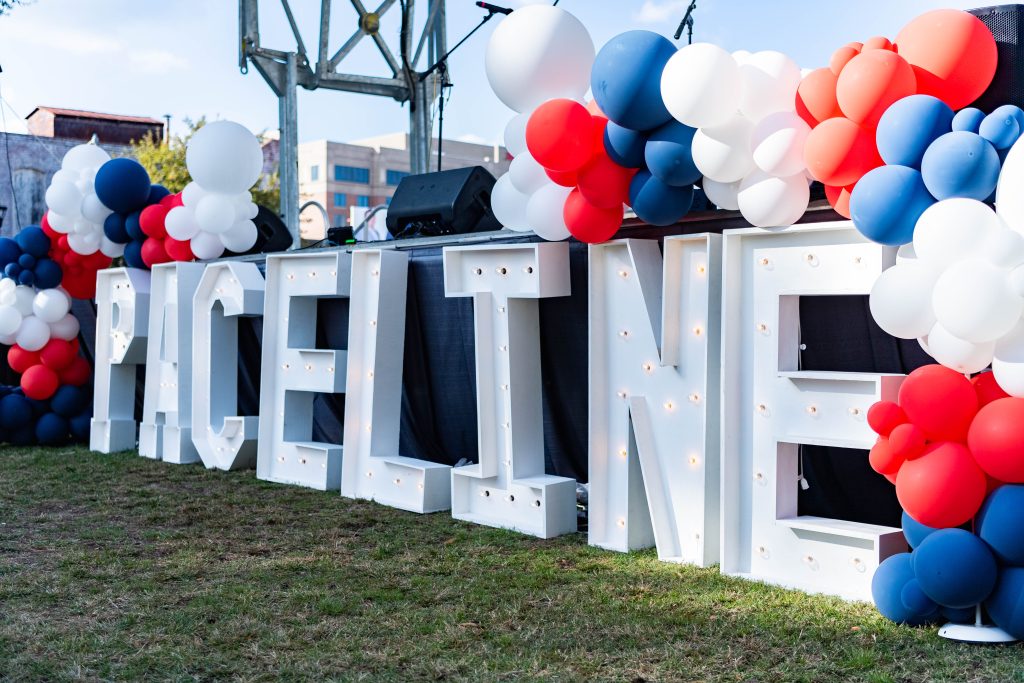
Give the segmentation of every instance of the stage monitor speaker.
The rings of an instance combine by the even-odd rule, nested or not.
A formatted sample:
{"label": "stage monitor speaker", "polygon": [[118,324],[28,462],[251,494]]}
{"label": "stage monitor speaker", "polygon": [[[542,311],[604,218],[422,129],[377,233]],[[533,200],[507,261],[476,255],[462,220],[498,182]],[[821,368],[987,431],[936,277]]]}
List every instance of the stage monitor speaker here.
{"label": "stage monitor speaker", "polygon": [[502,228],[491,210],[491,192],[496,180],[484,167],[476,166],[431,173],[406,176],[399,182],[388,208],[386,221],[389,232],[396,238],[419,236],[432,236],[494,230]]}
{"label": "stage monitor speaker", "polygon": [[1024,108],[1024,4],[1010,4],[970,9],[970,13],[978,17],[991,31],[996,41],[998,56],[997,68],[991,85],[972,105],[987,114],[997,107],[1006,104],[1012,104]]}
{"label": "stage monitor speaker", "polygon": [[292,247],[292,236],[283,220],[273,211],[261,205],[257,205],[259,210],[253,221],[257,229],[257,240],[253,247],[247,251],[241,253],[226,251],[223,256],[250,255],[286,251]]}

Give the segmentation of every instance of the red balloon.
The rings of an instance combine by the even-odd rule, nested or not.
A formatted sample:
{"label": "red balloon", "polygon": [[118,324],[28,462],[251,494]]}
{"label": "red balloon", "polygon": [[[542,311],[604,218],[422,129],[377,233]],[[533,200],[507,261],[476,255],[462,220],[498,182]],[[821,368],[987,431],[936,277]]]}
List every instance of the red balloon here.
{"label": "red balloon", "polygon": [[58,239],[58,246],[61,251],[71,253],[70,247],[68,243],[68,237],[66,234],[62,234]]}
{"label": "red balloon", "polygon": [[15,344],[8,349],[7,356],[7,364],[13,371],[20,374],[25,372],[32,366],[39,364],[40,360],[38,351],[28,351]]}
{"label": "red balloon", "polygon": [[593,116],[584,106],[575,101],[564,99],[553,99],[539,106],[531,115],[528,121],[526,132],[527,147],[536,161],[546,168],[558,171],[573,171],[582,167],[592,156],[595,146],[595,140]]}
{"label": "red balloon", "polygon": [[851,43],[836,50],[830,58],[829,67],[833,74],[838,77],[847,63],[860,53],[862,46],[858,43]]}
{"label": "red balloon", "polygon": [[91,299],[95,297],[96,289],[96,276],[95,272],[80,272],[76,274],[65,270],[61,285],[73,299]]}
{"label": "red balloon", "polygon": [[64,340],[55,338],[51,338],[43,348],[39,351],[39,358],[42,364],[58,372],[68,367],[77,355],[77,346],[71,342]]}
{"label": "red balloon", "polygon": [[918,458],[924,453],[927,443],[924,432],[912,422],[896,426],[889,435],[889,444],[894,454],[904,460],[912,460]]}
{"label": "red balloon", "polygon": [[896,493],[901,506],[912,518],[922,524],[935,528],[946,528],[960,526],[974,517],[985,498],[987,487],[987,480],[984,472],[977,465],[969,450],[960,443],[940,442],[929,446],[920,458],[903,463],[896,478]]}
{"label": "red balloon", "polygon": [[820,68],[812,71],[802,79],[798,88],[796,98],[796,111],[812,128],[822,121],[835,117],[842,116],[836,97],[836,89],[837,77],[829,68]]}
{"label": "red balloon", "polygon": [[861,126],[846,118],[839,117],[826,120],[812,130],[805,143],[804,156],[806,164],[813,177],[826,185],[841,186],[854,185],[866,172],[883,164],[877,150],[873,131]]}
{"label": "red balloon", "polygon": [[40,222],[40,226],[46,235],[51,238],[51,242],[59,237],[60,233],[54,230],[51,226],[48,219],[48,211],[44,213]]}
{"label": "red balloon", "polygon": [[168,236],[164,241],[164,249],[171,260],[176,261],[193,261],[195,257],[191,249],[190,240],[180,241]]}
{"label": "red balloon", "polygon": [[85,384],[90,380],[92,373],[92,369],[89,363],[84,357],[76,356],[70,365],[59,373],[60,383],[64,385],[81,386]]}
{"label": "red balloon", "polygon": [[578,183],[578,172],[576,171],[564,172],[554,171],[550,169],[545,169],[547,176],[555,183],[564,187],[575,187]]}
{"label": "red balloon", "polygon": [[638,170],[625,168],[615,163],[602,149],[579,171],[578,178],[579,190],[585,200],[597,208],[613,209],[628,201],[630,182]]}
{"label": "red balloon", "polygon": [[141,257],[144,263],[148,268],[154,265],[167,262],[171,260],[165,249],[163,240],[158,238],[150,238],[144,241],[141,250]]}
{"label": "red balloon", "polygon": [[993,401],[979,411],[970,428],[968,444],[979,466],[989,475],[1001,481],[1011,483],[1024,483],[1024,398],[1010,397]]}
{"label": "red balloon", "polygon": [[580,241],[588,243],[600,243],[611,239],[622,225],[624,211],[621,203],[615,208],[599,208],[588,202],[578,188],[571,192],[566,200],[563,212],[565,223],[570,233]]}
{"label": "red balloon", "polygon": [[894,452],[888,439],[884,437],[879,437],[869,453],[869,464],[875,471],[883,475],[894,475],[898,472],[904,461],[904,459]]}
{"label": "red balloon", "polygon": [[178,206],[183,206],[183,201],[180,193],[176,193],[167,195],[161,199],[159,203],[164,206],[168,207],[168,209],[174,208]]}
{"label": "red balloon", "polygon": [[53,396],[59,386],[58,374],[52,369],[41,364],[29,367],[21,377],[20,386],[27,397],[38,400],[44,400]]}
{"label": "red balloon", "polygon": [[868,410],[867,419],[870,428],[882,437],[888,437],[895,427],[908,421],[906,414],[897,403],[890,401],[880,401],[873,404]]}
{"label": "red balloon", "polygon": [[990,371],[986,371],[979,374],[972,378],[971,381],[977,395],[980,408],[996,400],[1009,397],[1009,396],[998,384],[995,379],[994,373]]}
{"label": "red balloon", "polygon": [[112,261],[111,257],[107,256],[100,251],[97,251],[85,257],[84,262],[85,267],[91,270],[96,271],[108,268],[111,265]]}
{"label": "red balloon", "polygon": [[921,429],[929,440],[965,442],[971,423],[978,411],[978,400],[972,384],[967,378],[953,370],[933,363],[914,370],[904,381],[899,391],[899,403],[910,420]]}
{"label": "red balloon", "polygon": [[878,49],[893,50],[895,45],[887,38],[883,36],[875,36],[864,42],[862,50]]}
{"label": "red balloon", "polygon": [[997,65],[997,46],[992,33],[980,19],[964,11],[949,9],[941,9],[924,13],[907,24],[899,33],[896,40],[897,52],[912,66],[916,76],[918,93],[932,95],[942,100],[954,110],[963,108],[979,97],[991,84]]}
{"label": "red balloon", "polygon": [[853,189],[856,185],[852,185],[845,187],[837,187],[825,184],[824,188],[827,200],[834,210],[839,214],[847,219],[851,218],[851,213],[849,204]]}
{"label": "red balloon", "polygon": [[894,52],[887,50],[872,49],[863,51],[847,63],[837,79],[836,92],[837,101],[843,114],[852,121],[873,129],[887,108],[898,100],[915,93],[917,89],[914,71],[906,60]]}
{"label": "red balloon", "polygon": [[155,238],[163,238],[166,234],[164,223],[166,216],[170,209],[166,206],[162,205],[158,203],[147,207],[143,209],[139,217],[139,224],[141,229],[147,236]]}

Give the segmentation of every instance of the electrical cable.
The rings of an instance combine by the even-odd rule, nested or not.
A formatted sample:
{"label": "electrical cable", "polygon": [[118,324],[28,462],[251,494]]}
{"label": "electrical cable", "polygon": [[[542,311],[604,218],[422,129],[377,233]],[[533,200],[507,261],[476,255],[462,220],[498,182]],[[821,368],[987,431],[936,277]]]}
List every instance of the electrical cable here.
{"label": "electrical cable", "polygon": [[16,228],[20,218],[20,213],[18,209],[17,198],[13,180],[13,172],[9,146],[10,146],[10,140],[5,111],[2,105],[3,101],[2,94],[2,87],[0,87],[0,119],[3,125],[5,155],[9,181],[11,189],[11,194],[14,206],[14,218]]}

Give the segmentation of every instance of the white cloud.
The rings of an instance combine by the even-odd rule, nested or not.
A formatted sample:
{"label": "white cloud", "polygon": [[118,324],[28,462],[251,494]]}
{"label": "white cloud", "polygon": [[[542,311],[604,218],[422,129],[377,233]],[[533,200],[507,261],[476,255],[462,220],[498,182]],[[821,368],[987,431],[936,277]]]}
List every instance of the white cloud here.
{"label": "white cloud", "polygon": [[647,23],[647,24],[664,22],[670,19],[681,19],[689,3],[687,0],[645,0],[642,6],[634,15],[634,20],[640,23]]}

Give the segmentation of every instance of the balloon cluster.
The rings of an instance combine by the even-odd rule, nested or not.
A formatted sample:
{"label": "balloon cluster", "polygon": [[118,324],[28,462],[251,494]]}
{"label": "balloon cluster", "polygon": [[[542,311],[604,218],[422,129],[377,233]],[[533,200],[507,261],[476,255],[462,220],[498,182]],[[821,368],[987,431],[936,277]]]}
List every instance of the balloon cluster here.
{"label": "balloon cluster", "polygon": [[[943,102],[952,111],[965,107],[983,93],[992,81],[997,61],[996,41],[989,30],[977,17],[959,10],[935,10],[918,16],[900,31],[894,44],[884,37],[874,37],[864,43],[851,43],[838,49],[832,56],[829,67],[813,70],[802,79],[797,90],[797,110],[812,129],[805,143],[804,158],[812,177],[824,183],[830,204],[843,216],[851,217],[851,194],[868,172],[884,164],[875,132],[890,106],[914,94],[928,95]],[[895,178],[901,188],[912,190],[909,209],[903,211],[910,217],[926,200],[922,179],[910,171],[918,170],[909,166],[875,175],[863,193],[878,214],[900,213],[900,209],[891,207],[893,193],[885,197],[883,185]],[[906,121],[896,135],[917,123],[925,127],[910,134],[919,140],[929,137],[929,130],[943,129],[933,140],[949,130],[942,111],[930,106],[906,105],[908,109],[900,114]],[[937,147],[941,168],[948,169],[967,153],[968,143],[959,135]],[[890,139],[888,133],[880,134],[878,142]],[[946,181],[937,175],[934,181],[940,186]],[[908,198],[901,194],[898,204]],[[908,144],[907,150],[920,148]]]}
{"label": "balloon cluster", "polygon": [[92,414],[90,393],[86,387],[61,386],[48,401],[30,399],[20,387],[0,386],[0,441],[21,446],[38,444],[45,445],[61,445],[70,440],[83,441],[88,439]]}
{"label": "balloon cluster", "polygon": [[100,250],[109,257],[120,256],[121,248],[104,236],[103,222],[112,211],[97,193],[96,178],[101,168],[111,161],[109,154],[96,144],[82,144],[71,148],[62,159],[61,169],[55,173],[45,193],[49,226],[54,232],[67,235],[67,247],[80,255],[88,255]]}
{"label": "balloon cluster", "polygon": [[0,237],[0,277],[10,279],[18,284],[46,289],[60,286],[64,276],[61,266],[50,256],[51,240],[43,228],[31,226],[20,231],[15,238]]}
{"label": "balloon cluster", "polygon": [[[50,246],[48,256],[58,267],[62,274],[59,284],[73,299],[92,299],[95,295],[97,271],[109,267],[112,261],[112,257],[105,255],[101,249],[89,255],[83,255],[71,249],[69,241],[70,236],[55,231],[49,224],[49,211],[42,218],[40,228],[49,239]],[[38,280],[38,263],[35,286],[42,287],[43,283]],[[21,232],[16,239],[29,231],[26,229]]]}
{"label": "balloon cluster", "polygon": [[[973,621],[975,605],[984,602],[995,623],[1017,637],[1024,636],[1024,485],[1024,433],[1018,426],[1024,418],[1024,399],[1007,397],[989,372],[970,379],[940,365],[929,365],[912,372],[901,386],[897,402],[877,402],[868,413],[868,422],[880,436],[869,457],[872,467],[895,483],[897,495],[904,509],[903,528],[912,552],[891,556],[878,568],[872,583],[873,598],[884,616],[898,622],[920,624],[943,618],[966,622]],[[961,527],[973,520],[977,535]]]}
{"label": "balloon cluster", "polygon": [[154,209],[151,226],[154,237],[162,238],[166,259],[187,260],[174,256],[190,254],[199,259],[213,259],[221,256],[225,250],[244,252],[252,248],[257,240],[257,229],[252,220],[259,210],[252,200],[249,190],[258,180],[263,164],[262,152],[258,139],[245,127],[230,121],[216,121],[203,126],[189,140],[186,151],[186,165],[193,180],[183,190],[180,197],[167,204],[168,210]]}

